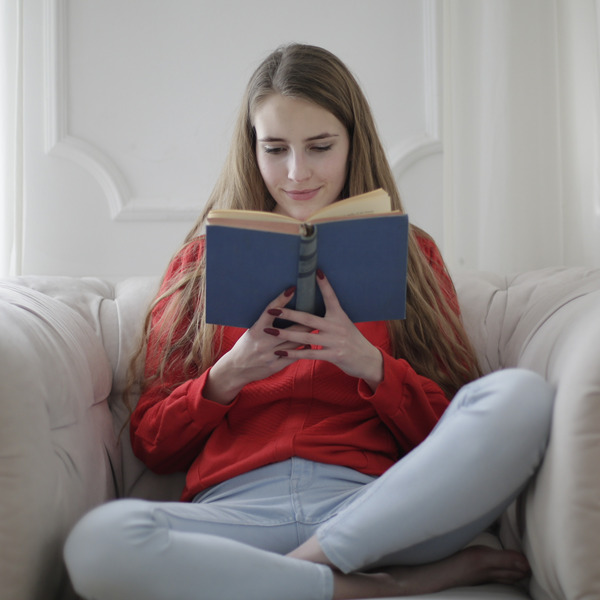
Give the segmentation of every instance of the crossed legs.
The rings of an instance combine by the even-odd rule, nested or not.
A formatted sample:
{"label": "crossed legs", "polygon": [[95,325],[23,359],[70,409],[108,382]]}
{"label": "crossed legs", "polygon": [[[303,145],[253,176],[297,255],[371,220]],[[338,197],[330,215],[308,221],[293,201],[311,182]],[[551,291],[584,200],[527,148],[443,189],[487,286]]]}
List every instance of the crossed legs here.
{"label": "crossed legs", "polygon": [[[462,549],[469,541],[491,524],[520,493],[540,464],[547,444],[552,414],[554,391],[542,378],[528,371],[505,370],[480,379],[463,388],[429,437],[416,449],[372,484],[349,506],[321,527],[314,536],[291,552],[290,556],[329,566],[340,571],[335,575],[335,598],[371,597],[433,592],[457,585],[470,585],[493,581],[512,583],[521,579],[529,572],[526,558],[518,553],[478,547]],[[377,572],[377,577],[354,582],[343,576],[361,570]],[[362,589],[356,596],[351,595],[355,587]]]}
{"label": "crossed legs", "polygon": [[[492,580],[514,581],[526,573],[526,562],[518,553],[462,547],[490,524],[521,491],[541,461],[547,441],[552,408],[553,390],[540,377],[525,371],[510,370],[487,376],[463,388],[426,441],[374,482],[367,484],[337,515],[316,527],[305,543],[270,547],[270,541],[256,544],[252,534],[237,540],[239,528],[192,525],[193,505],[165,505],[135,501],[117,501],[94,510],[77,525],[66,544],[65,557],[75,588],[88,600],[116,600],[134,597],[159,600],[195,598],[221,599],[243,597],[252,600],[321,600],[413,594]],[[261,529],[265,540],[280,540],[284,525],[273,523]]]}

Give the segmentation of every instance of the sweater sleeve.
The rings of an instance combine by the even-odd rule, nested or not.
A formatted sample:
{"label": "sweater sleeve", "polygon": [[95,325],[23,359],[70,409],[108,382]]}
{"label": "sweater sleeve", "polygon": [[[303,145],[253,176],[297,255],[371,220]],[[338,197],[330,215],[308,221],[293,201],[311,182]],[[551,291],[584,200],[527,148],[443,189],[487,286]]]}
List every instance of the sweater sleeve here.
{"label": "sweater sleeve", "polygon": [[362,398],[371,403],[381,419],[392,433],[403,451],[408,452],[422,442],[429,434],[449,404],[449,401],[439,386],[430,379],[417,374],[406,360],[394,358],[382,350],[384,366],[384,378],[374,393],[364,380],[359,381],[358,391]]}
{"label": "sweater sleeve", "polygon": [[[373,405],[380,417],[392,432],[403,450],[408,452],[424,440],[433,428],[449,404],[449,400],[439,386],[432,380],[417,373],[405,359],[396,359],[380,348],[383,357],[384,369],[384,378],[374,393],[364,381],[359,381],[359,394]],[[459,305],[454,286],[445,266],[442,256],[433,239],[425,235],[419,235],[418,239],[420,248],[427,261],[437,277],[440,288],[452,310],[459,314]]]}
{"label": "sweater sleeve", "polygon": [[[203,393],[209,370],[178,385],[176,383],[185,380],[180,361],[173,359],[162,378],[154,380],[142,394],[132,415],[130,426],[130,436],[134,454],[155,472],[164,473],[187,470],[214,429],[221,421],[234,403],[225,406],[204,398]],[[158,327],[165,317],[166,300],[157,303],[152,315],[152,328],[147,348],[145,363],[146,376],[150,377],[158,369],[159,361],[165,342]],[[204,249],[204,240],[200,238],[185,247],[170,263],[159,292],[159,297],[185,268],[199,260]],[[180,330],[187,326],[185,322]]]}

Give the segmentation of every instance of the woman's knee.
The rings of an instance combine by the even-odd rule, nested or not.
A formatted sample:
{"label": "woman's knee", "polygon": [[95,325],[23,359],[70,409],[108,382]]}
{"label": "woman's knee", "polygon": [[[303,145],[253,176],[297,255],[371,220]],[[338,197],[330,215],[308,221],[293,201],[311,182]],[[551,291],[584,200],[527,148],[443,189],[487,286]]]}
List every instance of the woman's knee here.
{"label": "woman's knee", "polygon": [[511,368],[492,373],[473,383],[475,387],[472,400],[480,408],[486,407],[484,411],[489,411],[489,425],[500,435],[506,434],[506,444],[517,439],[528,439],[537,450],[545,448],[550,431],[555,393],[554,387],[538,374],[527,369]]}
{"label": "woman's knee", "polygon": [[478,434],[493,439],[498,439],[499,443],[509,443],[513,440],[522,438],[530,441],[538,449],[545,446],[549,433],[553,410],[554,388],[537,373],[524,369],[513,368],[497,371],[473,381],[460,390],[441,421],[458,422],[475,429]]}
{"label": "woman's knee", "polygon": [[142,516],[146,512],[147,503],[139,500],[117,500],[98,507],[89,512],[76,524],[67,539],[64,550],[65,563],[74,587],[83,597],[100,597],[99,588],[118,577],[119,567],[131,567],[132,559],[137,553],[133,551],[140,526],[144,520]]}
{"label": "woman's knee", "polygon": [[510,411],[518,412],[522,418],[531,423],[544,425],[544,423],[549,424],[552,415],[555,392],[554,387],[536,372],[520,368],[513,368],[495,372],[488,377],[496,377],[501,388],[502,401]]}

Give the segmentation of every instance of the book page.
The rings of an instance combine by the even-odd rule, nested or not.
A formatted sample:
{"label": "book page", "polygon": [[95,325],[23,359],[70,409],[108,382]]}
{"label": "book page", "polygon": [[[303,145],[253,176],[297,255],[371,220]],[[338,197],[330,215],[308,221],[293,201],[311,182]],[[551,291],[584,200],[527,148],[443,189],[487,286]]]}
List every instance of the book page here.
{"label": "book page", "polygon": [[378,189],[373,191],[335,202],[321,209],[311,216],[310,221],[316,223],[323,219],[331,219],[341,217],[356,217],[361,215],[378,214],[389,212],[391,211],[391,201],[389,195],[382,189]]}
{"label": "book page", "polygon": [[[290,235],[298,235],[301,233],[302,223],[293,219],[287,220],[280,220],[278,219],[270,221],[267,219],[249,219],[236,217],[235,215],[227,215],[225,218],[220,215],[210,217],[206,220],[207,225],[226,227],[234,227],[237,229],[250,229],[254,231],[269,231],[273,233],[286,233]],[[234,213],[239,211],[233,211]]]}
{"label": "book page", "polygon": [[[289,216],[273,212],[231,209],[217,209],[209,212],[207,219],[207,225],[226,225],[237,227],[279,231],[287,233],[297,233],[301,222]],[[391,201],[388,194],[383,189],[379,189],[335,202],[319,210],[310,217],[309,222],[314,223],[339,219],[350,218],[387,213],[391,211]],[[245,227],[242,222],[246,222]]]}
{"label": "book page", "polygon": [[207,224],[214,224],[218,221],[223,222],[219,224],[226,224],[228,220],[241,220],[265,222],[282,222],[299,224],[299,221],[291,217],[273,212],[232,209],[216,209],[209,212],[207,219]]}

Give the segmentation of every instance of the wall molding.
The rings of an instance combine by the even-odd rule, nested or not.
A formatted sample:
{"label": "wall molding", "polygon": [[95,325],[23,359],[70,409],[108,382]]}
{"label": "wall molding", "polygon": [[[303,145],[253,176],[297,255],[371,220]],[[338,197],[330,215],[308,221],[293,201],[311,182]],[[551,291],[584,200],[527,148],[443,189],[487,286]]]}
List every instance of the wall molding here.
{"label": "wall molding", "polygon": [[441,57],[440,49],[441,29],[440,4],[439,0],[423,0],[423,39],[424,73],[425,129],[423,133],[403,140],[392,148],[390,152],[390,161],[392,169],[397,181],[411,167],[419,161],[429,156],[443,152],[442,129],[442,104],[441,100],[442,80]]}
{"label": "wall molding", "polygon": [[[147,198],[135,196],[124,174],[110,158],[92,143],[71,135],[68,126],[69,107],[68,102],[68,0],[44,0],[43,34],[44,38],[44,131],[45,153],[72,161],[90,174],[100,186],[106,198],[111,219],[119,221],[188,221],[197,219],[198,205],[175,204],[162,197]],[[424,87],[425,109],[425,131],[421,134],[401,140],[390,150],[389,157],[392,169],[397,181],[413,165],[424,158],[442,152],[441,119],[441,75],[439,47],[440,33],[440,0],[423,0]]]}
{"label": "wall molding", "polygon": [[93,144],[70,134],[68,130],[68,0],[45,0],[43,29],[44,39],[44,131],[45,153],[70,160],[85,170],[97,181],[104,193],[108,204],[110,217],[114,220],[132,220],[181,221],[196,220],[198,213],[198,206],[173,205],[167,202],[166,198],[146,198],[134,196],[125,176],[110,158]]}

